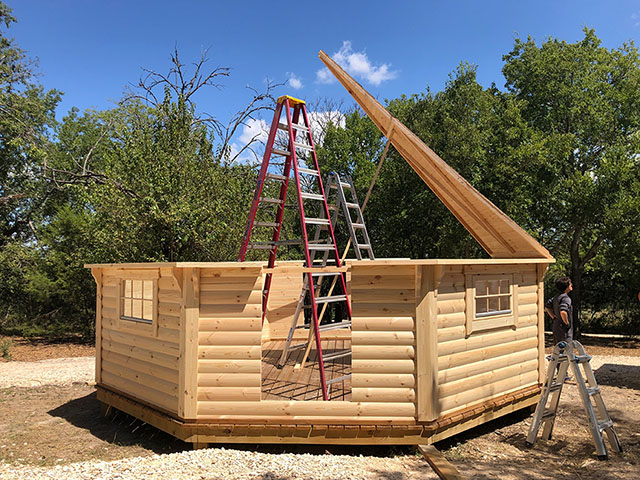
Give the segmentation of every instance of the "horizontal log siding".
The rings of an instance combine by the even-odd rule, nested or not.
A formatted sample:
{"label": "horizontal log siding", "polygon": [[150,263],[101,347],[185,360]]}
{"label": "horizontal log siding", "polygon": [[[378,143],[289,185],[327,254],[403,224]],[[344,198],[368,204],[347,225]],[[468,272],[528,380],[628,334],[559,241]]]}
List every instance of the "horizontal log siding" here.
{"label": "horizontal log siding", "polygon": [[390,416],[398,416],[398,411],[391,407],[400,403],[403,411],[415,414],[415,268],[411,266],[375,266],[357,265],[351,269],[352,329],[352,402],[376,402],[389,405],[386,410],[382,404],[380,410]]}
{"label": "horizontal log siding", "polygon": [[198,353],[197,370],[197,411],[198,417],[204,412],[213,411],[223,413],[228,402],[260,402],[261,384],[262,287],[263,283],[261,268],[239,268],[200,269],[200,316],[198,326]]}
{"label": "horizontal log siding", "polygon": [[119,279],[127,277],[127,269],[105,269],[103,277],[102,308],[101,351],[102,367],[101,384],[113,388],[134,398],[159,407],[171,413],[177,413],[178,403],[179,337],[181,301],[181,291],[172,275],[172,269],[160,269],[157,294],[158,306],[158,320],[157,336],[151,333],[139,332],[119,328],[117,316],[118,289]]}
{"label": "horizontal log siding", "polygon": [[[301,291],[303,283],[303,275],[300,270],[294,271],[287,271],[286,267],[280,268],[277,267],[275,272],[272,276],[271,288],[270,288],[266,319],[265,337],[274,340],[285,339],[289,331],[296,309],[297,304]],[[296,332],[296,338],[306,337],[308,332],[300,330]],[[301,261],[298,266],[302,265]]]}
{"label": "horizontal log siding", "polygon": [[499,396],[514,390],[536,384],[538,380],[538,319],[536,265],[507,266],[488,265],[481,268],[479,273],[497,274],[506,273],[513,274],[515,289],[518,315],[515,328],[507,327],[475,332],[466,337],[465,322],[465,273],[474,273],[465,270],[465,266],[446,266],[436,294],[438,338],[438,394],[440,415],[445,415],[455,410]]}

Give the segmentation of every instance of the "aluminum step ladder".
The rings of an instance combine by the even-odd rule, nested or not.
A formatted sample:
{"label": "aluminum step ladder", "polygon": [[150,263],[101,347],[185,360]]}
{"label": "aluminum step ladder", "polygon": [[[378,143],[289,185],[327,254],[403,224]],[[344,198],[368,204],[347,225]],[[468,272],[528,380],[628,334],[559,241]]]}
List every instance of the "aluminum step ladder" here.
{"label": "aluminum step ladder", "polygon": [[[363,251],[370,260],[375,259],[373,251],[352,179],[347,175],[344,182],[338,173],[331,172],[326,181],[328,197],[332,190],[336,190],[336,197],[335,204],[330,208],[333,212],[331,219],[332,224],[335,230],[338,218],[338,210],[342,211],[347,224],[355,254],[358,260],[364,260]],[[312,344],[313,331],[310,329],[307,341],[291,345],[296,330],[309,327],[305,323],[299,324],[301,314],[305,308],[308,308],[308,297],[309,283],[305,280],[282,354],[277,364],[278,369],[284,367],[291,351],[305,348],[305,353],[299,367],[303,368],[309,355]],[[325,303],[320,314],[319,331],[346,329],[351,329],[351,321],[344,321],[332,323],[322,322],[327,307]],[[336,281],[335,274],[323,274],[319,273],[316,282],[313,286],[317,299],[324,280],[328,277],[333,277],[333,282],[329,288],[327,296],[322,298],[332,299]],[[351,356],[351,348],[325,355],[325,361]],[[349,379],[352,375],[348,374],[327,380],[328,388],[333,384]],[[326,266],[327,256],[325,255],[320,264],[321,268]],[[345,189],[350,192],[350,199],[346,196]],[[358,237],[359,232],[362,236],[362,242]],[[355,223],[351,213],[355,213]]]}
{"label": "aluminum step ladder", "polygon": [[[590,363],[592,357],[588,355],[580,342],[574,341],[560,342],[555,346],[548,369],[547,378],[542,394],[537,406],[526,440],[527,444],[532,447],[535,442],[540,428],[544,422],[542,439],[550,440],[565,379],[570,365],[572,369],[576,382],[589,423],[589,429],[593,438],[598,459],[608,459],[608,454],[604,441],[603,432],[605,432],[612,448],[618,452],[622,453],[622,448],[610,417],[604,403],[592,369]],[[584,368],[584,377],[579,366]],[[550,396],[550,402],[547,408]]]}
{"label": "aluminum step ladder", "polygon": [[[305,102],[289,96],[283,96],[278,99],[266,146],[254,196],[237,261],[244,261],[248,250],[269,250],[268,269],[274,268],[278,247],[282,245],[301,244],[304,254],[305,282],[313,286],[315,277],[319,274],[334,273],[340,290],[330,298],[317,296],[314,288],[307,289],[310,296],[311,328],[314,333],[323,399],[328,400],[327,386],[318,317],[318,306],[329,302],[343,305],[346,321],[351,321],[351,309],[347,294],[345,274],[340,270],[341,264],[322,180],[320,174]],[[286,204],[288,184],[292,175],[296,189],[302,239],[281,241],[280,236]],[[266,314],[273,273],[266,273],[262,297],[263,323]],[[269,228],[272,232],[270,241],[251,242],[252,232],[257,228]],[[275,208],[275,221],[256,221],[259,210]],[[315,259],[316,254],[322,252],[324,266],[331,260],[334,268],[331,273],[322,268],[317,272],[312,271],[319,266]],[[280,185],[278,198],[263,196],[266,181],[268,190],[276,188],[270,182],[275,182]],[[278,131],[286,133],[286,138],[276,145]],[[316,217],[308,217],[305,211],[319,211],[320,215]],[[311,241],[309,230],[315,228],[315,235]],[[305,165],[298,165],[299,160],[303,160]],[[283,111],[285,121],[281,122]],[[273,167],[282,167],[281,171]]]}

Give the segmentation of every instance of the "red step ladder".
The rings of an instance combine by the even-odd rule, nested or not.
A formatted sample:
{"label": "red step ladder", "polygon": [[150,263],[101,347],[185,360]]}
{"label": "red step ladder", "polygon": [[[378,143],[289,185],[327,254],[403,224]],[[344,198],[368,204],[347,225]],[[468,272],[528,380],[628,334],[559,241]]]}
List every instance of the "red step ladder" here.
{"label": "red step ladder", "polygon": [[[274,268],[278,246],[301,244],[305,258],[304,266],[309,269],[318,268],[319,272],[307,271],[305,283],[315,287],[309,289],[311,314],[311,327],[314,333],[323,399],[328,400],[327,386],[318,318],[318,305],[329,303],[343,303],[350,322],[351,310],[348,298],[344,273],[337,272],[327,273],[324,268],[328,256],[332,256],[336,267],[341,267],[340,255],[338,251],[326,197],[319,169],[305,102],[289,96],[282,96],[278,100],[268,138],[255,192],[239,254],[238,261],[244,261],[248,250],[269,250],[268,268]],[[301,240],[279,240],[286,203],[287,192],[292,170],[296,188],[302,236]],[[335,295],[320,297],[318,286],[323,278],[331,275],[338,276],[339,291]],[[271,241],[251,242],[252,232],[257,228],[267,228],[272,230]],[[265,182],[276,182],[280,184],[280,193],[278,198],[263,197]],[[264,321],[272,278],[272,273],[266,273],[262,302]],[[272,210],[275,206],[275,221],[255,221],[260,209]],[[286,149],[274,146],[279,130],[286,132],[288,136]],[[305,211],[319,211],[319,217],[307,217]],[[321,251],[324,255],[318,264],[315,257]],[[316,228],[312,241],[308,229]],[[280,122],[283,110],[285,114],[285,123]],[[305,160],[304,166],[298,165],[299,158]],[[281,165],[283,170],[276,172],[274,168]],[[278,162],[277,158],[284,159],[283,163]]]}

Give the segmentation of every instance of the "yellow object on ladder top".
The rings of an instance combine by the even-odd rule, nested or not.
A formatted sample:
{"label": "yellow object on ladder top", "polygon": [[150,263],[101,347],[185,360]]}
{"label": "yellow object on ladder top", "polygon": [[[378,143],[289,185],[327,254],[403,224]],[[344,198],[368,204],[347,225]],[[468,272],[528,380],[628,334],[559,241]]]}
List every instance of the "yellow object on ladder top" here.
{"label": "yellow object on ladder top", "polygon": [[292,97],[288,95],[284,95],[280,97],[279,97],[277,101],[278,105],[279,104],[283,103],[287,98],[289,101],[290,105],[294,105],[301,104],[301,105],[305,104],[305,101]]}

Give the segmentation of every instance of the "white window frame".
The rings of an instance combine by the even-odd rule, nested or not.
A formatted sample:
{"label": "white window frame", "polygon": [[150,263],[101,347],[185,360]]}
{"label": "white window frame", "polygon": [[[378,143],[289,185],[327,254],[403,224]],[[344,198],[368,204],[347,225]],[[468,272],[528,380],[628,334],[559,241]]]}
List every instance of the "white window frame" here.
{"label": "white window frame", "polygon": [[[503,274],[471,273],[465,275],[466,299],[466,320],[465,327],[467,336],[480,332],[500,328],[515,328],[518,315],[517,287],[514,283],[514,274]],[[489,280],[507,280],[509,283],[509,309],[493,312],[476,313],[476,302],[477,296],[476,285],[478,281],[486,281]]]}

